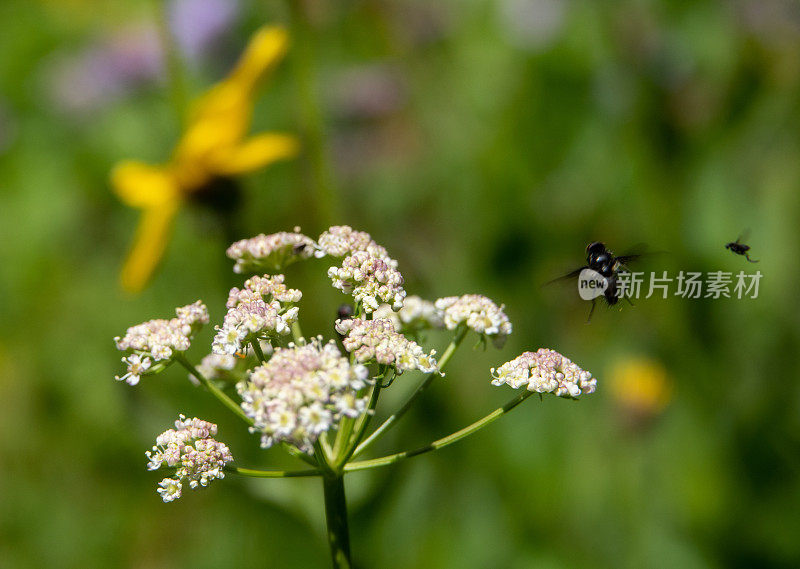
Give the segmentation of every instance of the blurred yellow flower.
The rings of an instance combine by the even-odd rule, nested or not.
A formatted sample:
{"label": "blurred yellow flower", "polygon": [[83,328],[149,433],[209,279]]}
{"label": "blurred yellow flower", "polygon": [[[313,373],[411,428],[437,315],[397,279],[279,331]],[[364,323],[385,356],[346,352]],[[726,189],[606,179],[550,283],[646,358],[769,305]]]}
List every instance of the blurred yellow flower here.
{"label": "blurred yellow flower", "polygon": [[216,179],[251,172],[279,160],[293,157],[298,152],[299,144],[294,136],[275,133],[264,133],[247,136],[252,115],[256,90],[260,82],[285,54],[288,44],[288,35],[281,27],[263,27],[256,32],[231,73],[199,99],[192,110],[187,127],[166,164],[152,165],[136,161],[123,161],[116,165],[110,175],[114,191],[125,204],[143,210],[133,244],[121,272],[121,284],[127,291],[138,292],[147,284],[164,253],[174,217],[185,200],[201,190]]}
{"label": "blurred yellow flower", "polygon": [[611,382],[611,393],[618,404],[626,411],[637,418],[643,419],[655,416],[663,410],[670,401],[672,392],[672,383],[664,367],[660,362],[646,358],[640,357],[623,360],[616,364],[609,375]]}

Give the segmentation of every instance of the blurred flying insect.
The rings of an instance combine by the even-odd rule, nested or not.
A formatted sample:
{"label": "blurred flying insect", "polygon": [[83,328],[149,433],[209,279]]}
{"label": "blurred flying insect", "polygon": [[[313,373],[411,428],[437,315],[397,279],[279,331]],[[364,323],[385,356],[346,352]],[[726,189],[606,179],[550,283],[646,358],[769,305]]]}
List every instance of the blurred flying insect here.
{"label": "blurred flying insect", "polygon": [[[586,285],[590,285],[594,292],[590,292],[588,297],[581,293],[582,297],[593,302],[586,323],[590,323],[595,307],[597,298],[601,296],[609,307],[618,303],[620,297],[618,283],[618,274],[630,272],[627,264],[641,257],[643,253],[634,253],[617,256],[601,242],[592,242],[586,248],[586,265],[579,268],[548,283],[579,278],[579,291]],[[633,304],[628,298],[624,297],[632,306]],[[592,286],[594,282],[600,286]]]}
{"label": "blurred flying insect", "polygon": [[737,239],[735,242],[730,242],[725,245],[725,248],[730,250],[735,254],[744,256],[749,262],[754,263],[759,262],[759,260],[754,260],[749,257],[748,251],[749,251],[751,247],[741,242],[747,240],[749,235],[749,229],[743,232]]}

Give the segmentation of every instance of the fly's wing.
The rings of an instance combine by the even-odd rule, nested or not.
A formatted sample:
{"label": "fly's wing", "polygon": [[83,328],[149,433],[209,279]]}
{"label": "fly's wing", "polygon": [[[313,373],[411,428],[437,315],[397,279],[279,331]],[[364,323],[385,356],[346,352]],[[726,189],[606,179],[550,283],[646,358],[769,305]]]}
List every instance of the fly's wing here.
{"label": "fly's wing", "polygon": [[630,272],[628,264],[639,260],[644,257],[649,258],[668,253],[665,251],[650,251],[647,245],[643,243],[639,243],[633,247],[623,255],[615,257],[615,261],[618,266],[618,270],[622,270],[624,272]]}
{"label": "fly's wing", "polygon": [[629,254],[616,257],[614,261],[618,263],[619,267],[627,271],[628,269],[627,265],[632,262],[635,261],[643,256],[643,254]]}
{"label": "fly's wing", "polygon": [[626,254],[615,257],[614,259],[619,269],[629,272],[628,264],[640,259],[642,256],[652,254],[647,252],[647,245],[643,243],[639,243],[627,251]]}
{"label": "fly's wing", "polygon": [[750,235],[750,229],[749,227],[744,229],[737,239],[735,243],[742,243],[748,240]]}
{"label": "fly's wing", "polygon": [[584,266],[570,272],[570,273],[566,274],[551,280],[543,284],[542,286],[547,286],[555,283],[564,281],[571,280],[579,276],[579,274],[585,269],[589,266]]}

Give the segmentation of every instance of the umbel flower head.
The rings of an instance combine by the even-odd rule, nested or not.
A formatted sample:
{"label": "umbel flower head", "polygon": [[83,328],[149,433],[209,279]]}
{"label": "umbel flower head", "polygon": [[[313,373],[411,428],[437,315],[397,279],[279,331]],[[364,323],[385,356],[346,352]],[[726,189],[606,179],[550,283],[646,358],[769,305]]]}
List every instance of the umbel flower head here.
{"label": "umbel flower head", "polygon": [[445,327],[450,330],[456,329],[459,325],[463,324],[482,336],[491,337],[497,348],[502,347],[508,335],[512,334],[512,325],[503,310],[503,306],[498,307],[492,300],[484,296],[475,294],[467,294],[459,297],[455,296],[442,298],[435,301],[435,307],[442,312]]}
{"label": "umbel flower head", "polygon": [[180,497],[184,483],[188,482],[192,489],[202,486],[206,487],[211,480],[224,478],[223,467],[234,459],[225,443],[217,442],[213,437],[217,434],[217,425],[197,418],[188,419],[181,414],[175,424],[175,429],[169,429],[157,437],[156,444],[151,451],[145,452],[149,461],[147,466],[148,470],[156,470],[163,465],[170,468],[176,468],[173,478],[165,478],[160,482],[158,491],[164,502],[170,502]]}
{"label": "umbel flower head", "polygon": [[406,293],[403,287],[403,277],[397,269],[397,261],[389,257],[385,248],[377,244],[368,233],[353,230],[350,226],[333,226],[319,236],[316,257],[345,257],[340,267],[329,267],[328,274],[334,287],[353,296],[354,300],[362,306],[367,313],[371,313],[383,303],[387,303],[396,309],[401,309]]}
{"label": "umbel flower head", "polygon": [[280,232],[269,235],[261,234],[255,237],[238,241],[232,244],[226,252],[227,256],[236,262],[233,269],[235,273],[250,273],[258,271],[275,272],[280,271],[296,261],[309,258],[315,254],[316,244],[312,239],[300,233],[298,228],[293,232]]}
{"label": "umbel flower head", "polygon": [[364,364],[374,362],[393,367],[398,375],[409,370],[419,370],[426,373],[438,371],[438,365],[434,358],[435,350],[427,353],[416,343],[405,338],[401,333],[397,332],[391,320],[385,319],[366,320],[361,318],[336,320],[335,328],[340,334],[344,335],[343,344],[346,350],[354,356],[356,362]]}
{"label": "umbel flower head", "polygon": [[111,173],[111,182],[115,192],[126,205],[143,210],[132,248],[122,269],[121,282],[126,291],[137,292],[146,285],[164,253],[174,217],[186,200],[212,186],[215,181],[254,171],[276,161],[292,157],[297,153],[298,143],[294,137],[286,134],[264,133],[248,137],[247,133],[251,120],[258,85],[283,56],[288,46],[288,36],[282,28],[264,27],[255,33],[241,58],[228,76],[209,90],[195,105],[187,127],[168,162],[163,165],[153,165],[135,161],[125,161],[118,164]]}
{"label": "umbel flower head", "polygon": [[253,370],[248,380],[238,383],[237,389],[243,401],[241,405],[246,415],[254,421],[253,431],[262,433],[261,444],[265,449],[283,440],[308,453],[313,452],[313,446],[320,434],[336,427],[342,417],[358,417],[366,408],[367,398],[358,396],[358,391],[365,387],[368,374],[366,367],[359,364],[353,365],[341,354],[333,341],[324,344],[320,336],[303,345],[291,343],[288,348],[277,348],[269,361]]}
{"label": "umbel flower head", "polygon": [[370,313],[379,307],[381,303],[387,303],[398,309],[402,307],[406,293],[403,287],[403,278],[399,271],[384,257],[375,256],[367,251],[357,251],[343,259],[341,267],[330,267],[327,274],[331,278],[333,286],[346,294],[352,295],[355,301],[361,304],[366,312]]}
{"label": "umbel flower head", "polygon": [[596,387],[596,380],[590,372],[583,370],[570,360],[554,350],[542,348],[535,352],[525,352],[513,360],[505,363],[497,369],[492,368],[491,372],[493,377],[492,384],[498,386],[506,384],[515,389],[526,386],[528,390],[540,393],[553,393],[557,396],[569,398],[577,398],[581,395],[593,393]]}
{"label": "umbel flower head", "polygon": [[[118,350],[129,352],[122,360],[129,368],[124,376],[116,376],[115,379],[125,381],[131,385],[136,385],[142,375],[161,371],[176,353],[184,352],[190,347],[192,338],[209,319],[208,311],[205,305],[199,301],[176,309],[177,318],[167,319],[156,319],[128,328],[125,337],[114,337]],[[153,366],[153,362],[159,362],[163,365]]]}
{"label": "umbel flower head", "polygon": [[241,353],[246,343],[258,338],[269,339],[291,333],[291,324],[296,322],[299,309],[293,305],[301,299],[302,294],[299,290],[287,288],[283,283],[284,275],[276,275],[272,277],[266,275],[262,277],[255,276],[245,281],[245,289],[232,288],[226,305],[228,309],[222,327],[217,327],[217,332],[212,345],[213,352],[222,355],[231,355]]}
{"label": "umbel flower head", "polygon": [[375,257],[381,257],[390,265],[396,268],[397,262],[389,257],[386,249],[373,240],[369,233],[353,230],[350,226],[344,225],[342,226],[333,226],[321,234],[318,241],[317,257],[331,256],[336,257],[343,257],[358,251],[364,251]]}

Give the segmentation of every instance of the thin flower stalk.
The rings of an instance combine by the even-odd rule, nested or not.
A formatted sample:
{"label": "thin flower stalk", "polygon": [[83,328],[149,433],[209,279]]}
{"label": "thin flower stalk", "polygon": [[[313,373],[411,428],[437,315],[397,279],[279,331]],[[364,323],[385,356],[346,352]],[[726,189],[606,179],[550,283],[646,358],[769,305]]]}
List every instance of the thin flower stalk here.
{"label": "thin flower stalk", "polygon": [[378,378],[374,386],[373,385],[368,406],[366,412],[360,416],[354,429],[355,433],[350,439],[347,452],[339,460],[337,466],[341,468],[352,458],[355,453],[357,446],[362,439],[374,414],[374,410],[377,404],[380,392],[382,388]]}
{"label": "thin flower stalk", "polygon": [[350,472],[375,468],[389,465],[425,453],[443,448],[461,440],[475,433],[498,419],[512,410],[535,392],[531,391],[525,391],[491,413],[462,429],[422,447],[412,450],[398,453],[375,459],[350,463],[344,467],[345,472]]}
{"label": "thin flower stalk", "polygon": [[214,383],[210,381],[203,375],[182,355],[176,355],[175,360],[180,364],[202,384],[225,406],[250,425],[254,424],[252,419],[247,416],[239,405],[234,401],[218,387]]}
{"label": "thin flower stalk", "polygon": [[236,467],[229,467],[225,469],[232,473],[247,477],[260,478],[283,478],[306,477],[313,477],[322,475],[319,469],[312,469],[288,471],[282,470],[260,470]]}
{"label": "thin flower stalk", "polygon": [[[397,411],[389,417],[368,437],[356,447],[351,456],[356,458],[387,432],[394,424],[398,422],[413,405],[417,399],[440,373],[438,372],[433,372],[428,374],[422,382],[398,411]],[[439,371],[443,370],[461,344],[469,329],[463,326],[458,329],[455,336],[446,349],[438,363]]]}

